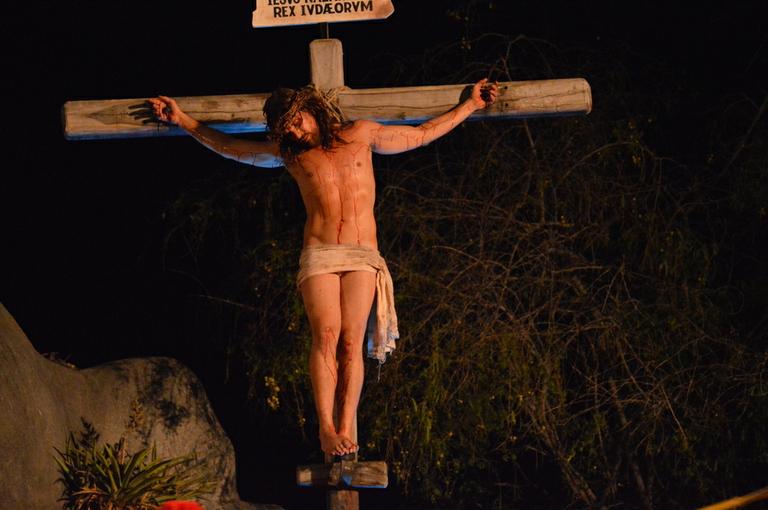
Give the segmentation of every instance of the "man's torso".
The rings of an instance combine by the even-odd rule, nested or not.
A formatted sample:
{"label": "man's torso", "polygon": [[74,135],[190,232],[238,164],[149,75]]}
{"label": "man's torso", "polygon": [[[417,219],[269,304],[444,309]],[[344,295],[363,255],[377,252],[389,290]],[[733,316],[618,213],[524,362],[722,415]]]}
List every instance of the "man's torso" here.
{"label": "man's torso", "polygon": [[303,153],[295,161],[286,167],[298,184],[307,213],[304,235],[304,246],[324,244],[355,244],[377,248],[376,229],[374,214],[375,190],[370,133],[361,123],[354,123],[339,134],[348,143],[336,143],[329,151],[318,147]]}

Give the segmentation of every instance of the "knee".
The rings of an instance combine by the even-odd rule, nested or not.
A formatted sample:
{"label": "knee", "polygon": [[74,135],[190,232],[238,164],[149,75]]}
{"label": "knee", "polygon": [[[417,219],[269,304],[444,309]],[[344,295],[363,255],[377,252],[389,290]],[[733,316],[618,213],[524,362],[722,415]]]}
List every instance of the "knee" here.
{"label": "knee", "polygon": [[313,348],[318,350],[335,352],[339,341],[339,333],[338,329],[330,326],[318,328],[318,331],[313,332],[313,340],[312,344]]}
{"label": "knee", "polygon": [[339,342],[339,355],[347,357],[362,357],[364,329],[358,328],[343,328],[341,331],[341,336]]}

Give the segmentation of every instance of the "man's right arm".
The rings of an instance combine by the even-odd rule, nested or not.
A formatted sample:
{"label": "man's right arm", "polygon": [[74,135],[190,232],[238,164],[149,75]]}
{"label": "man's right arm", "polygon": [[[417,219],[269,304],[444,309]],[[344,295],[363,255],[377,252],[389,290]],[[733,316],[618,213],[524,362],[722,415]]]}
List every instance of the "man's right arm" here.
{"label": "man's right arm", "polygon": [[256,141],[236,138],[204,125],[181,110],[174,99],[165,96],[149,99],[156,117],[160,120],[178,125],[202,144],[210,149],[227,158],[243,163],[261,167],[277,167],[283,165],[277,144],[269,142]]}

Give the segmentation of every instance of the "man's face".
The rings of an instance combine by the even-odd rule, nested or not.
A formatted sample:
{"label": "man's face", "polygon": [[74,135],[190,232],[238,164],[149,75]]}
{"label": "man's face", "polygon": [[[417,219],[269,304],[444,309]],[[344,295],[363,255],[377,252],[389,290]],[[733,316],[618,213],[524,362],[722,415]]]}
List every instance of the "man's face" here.
{"label": "man's face", "polygon": [[295,116],[287,127],[287,135],[291,137],[297,144],[305,148],[305,150],[316,147],[320,144],[320,131],[316,119],[311,113],[304,111],[300,111]]}

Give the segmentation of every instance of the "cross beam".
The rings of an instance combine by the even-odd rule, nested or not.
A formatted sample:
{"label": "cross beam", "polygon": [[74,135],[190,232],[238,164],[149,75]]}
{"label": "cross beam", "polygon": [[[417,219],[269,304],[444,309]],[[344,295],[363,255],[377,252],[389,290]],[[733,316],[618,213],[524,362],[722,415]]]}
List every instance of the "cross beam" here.
{"label": "cross beam", "polygon": [[[450,109],[458,104],[467,85],[430,86],[362,89],[346,89],[339,92],[339,103],[349,120],[367,119],[386,124],[410,124],[421,123]],[[63,107],[64,129],[65,138],[71,140],[153,137],[185,134],[180,128],[156,123],[150,118],[145,98],[131,99],[68,101]],[[499,95],[495,104],[472,115],[470,119],[530,118],[534,117],[585,114],[591,110],[591,96],[589,84],[582,78],[533,81],[505,82],[499,84]],[[263,105],[269,94],[243,94],[235,95],[180,97],[176,99],[182,110],[209,126],[228,133],[262,132],[266,130],[266,122],[262,112]]]}
{"label": "cross beam", "polygon": [[[362,89],[344,87],[342,53],[340,40],[314,40],[310,45],[310,63],[312,82],[322,89],[338,89],[339,106],[350,120],[367,119],[386,124],[417,124],[441,114],[457,105],[467,92],[470,84]],[[64,135],[71,140],[150,137],[180,135],[185,133],[177,127],[158,123],[152,118],[144,98],[108,100],[68,101],[63,106]],[[589,83],[581,78],[500,82],[498,100],[491,106],[472,115],[470,119],[526,118],[586,114],[591,111],[592,99]],[[269,94],[252,94],[186,97],[175,98],[183,110],[203,123],[227,133],[262,132],[266,130],[266,122],[262,112],[263,105]]]}

